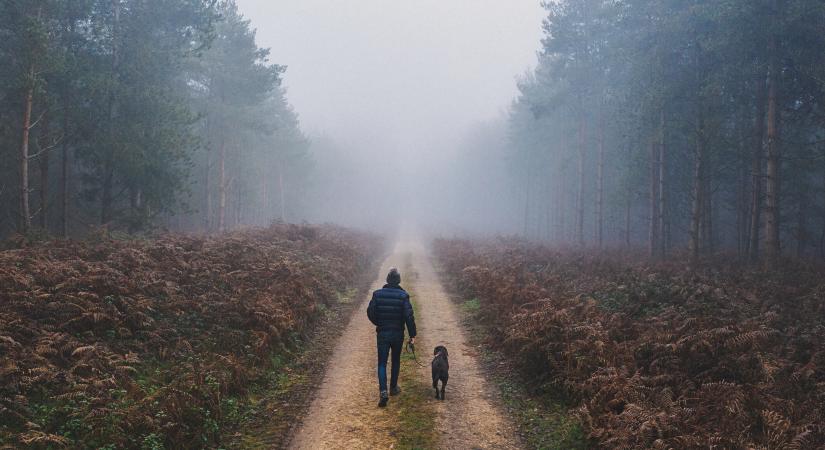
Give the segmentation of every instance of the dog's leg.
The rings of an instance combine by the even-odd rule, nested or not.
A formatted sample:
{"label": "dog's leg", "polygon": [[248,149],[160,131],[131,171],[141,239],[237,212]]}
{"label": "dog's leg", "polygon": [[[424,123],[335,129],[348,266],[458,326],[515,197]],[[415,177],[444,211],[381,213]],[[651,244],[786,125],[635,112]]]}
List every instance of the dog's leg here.
{"label": "dog's leg", "polygon": [[434,377],[433,378],[433,387],[435,391],[435,398],[438,399],[439,399],[439,393],[438,382],[438,378]]}
{"label": "dog's leg", "polygon": [[444,378],[442,381],[440,400],[445,400],[445,391],[448,378]]}

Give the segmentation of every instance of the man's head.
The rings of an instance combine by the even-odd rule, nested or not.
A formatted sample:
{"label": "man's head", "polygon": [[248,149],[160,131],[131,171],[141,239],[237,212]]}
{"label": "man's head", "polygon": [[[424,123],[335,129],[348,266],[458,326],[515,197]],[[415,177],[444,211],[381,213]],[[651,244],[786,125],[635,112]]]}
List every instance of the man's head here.
{"label": "man's head", "polygon": [[395,285],[400,285],[401,279],[400,273],[399,272],[397,268],[391,268],[387,276],[386,280],[388,284]]}

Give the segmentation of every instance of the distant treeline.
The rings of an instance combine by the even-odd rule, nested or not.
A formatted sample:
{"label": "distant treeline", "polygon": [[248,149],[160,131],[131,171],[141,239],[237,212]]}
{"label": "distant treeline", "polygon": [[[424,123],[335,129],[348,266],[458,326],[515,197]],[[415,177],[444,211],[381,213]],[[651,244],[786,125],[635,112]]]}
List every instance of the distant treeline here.
{"label": "distant treeline", "polygon": [[540,66],[523,81],[509,118],[509,136],[524,194],[524,233],[531,237],[590,246],[647,244],[652,255],[661,257],[677,247],[688,248],[692,259],[721,249],[737,251],[742,257],[772,265],[782,253],[822,257],[825,250],[825,5],[817,0],[615,0],[548,1]]}
{"label": "distant treeline", "polygon": [[233,0],[2,0],[0,8],[0,234],[44,231],[62,235],[79,234],[98,226],[135,232],[158,226],[181,229],[224,230],[239,224],[261,224],[291,214],[310,166],[307,138],[301,132],[296,115],[287,103],[280,81],[285,68],[268,61],[268,50],[259,48],[248,20],[241,17]]}

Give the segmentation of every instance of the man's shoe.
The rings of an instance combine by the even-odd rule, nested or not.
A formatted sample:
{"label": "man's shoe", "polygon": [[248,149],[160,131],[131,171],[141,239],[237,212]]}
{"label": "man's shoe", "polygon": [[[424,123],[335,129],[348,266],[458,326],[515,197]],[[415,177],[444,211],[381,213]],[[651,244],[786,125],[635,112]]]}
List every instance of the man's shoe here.
{"label": "man's shoe", "polygon": [[401,389],[397,386],[395,386],[390,388],[390,395],[393,396],[399,395],[401,393]]}
{"label": "man's shoe", "polygon": [[386,406],[388,402],[388,398],[387,391],[381,391],[380,395],[380,399],[378,405],[378,407],[384,407]]}

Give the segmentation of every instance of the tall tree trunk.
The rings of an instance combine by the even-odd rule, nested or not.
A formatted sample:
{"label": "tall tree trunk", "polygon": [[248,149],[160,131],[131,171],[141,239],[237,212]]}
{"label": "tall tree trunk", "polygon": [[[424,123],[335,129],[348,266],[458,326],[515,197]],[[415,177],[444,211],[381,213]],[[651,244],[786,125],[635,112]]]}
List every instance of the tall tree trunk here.
{"label": "tall tree trunk", "polygon": [[703,193],[704,218],[703,229],[704,236],[702,240],[705,248],[705,253],[710,254],[714,253],[716,244],[715,240],[714,221],[716,210],[716,204],[710,184],[710,176],[708,176],[708,167],[712,165],[707,161],[708,156],[706,153],[705,171]]}
{"label": "tall tree trunk", "polygon": [[777,37],[773,36],[769,45],[770,63],[770,74],[768,80],[767,129],[766,182],[765,215],[765,268],[772,269],[776,267],[780,253],[779,223],[780,219],[780,151],[778,143],[778,123],[780,119],[778,107],[778,75],[779,65],[777,53],[778,49]]}
{"label": "tall tree trunk", "polygon": [[523,233],[525,238],[529,238],[529,226],[531,191],[531,174],[530,165],[529,163],[526,169],[527,172],[525,188],[525,196],[524,219],[524,224]]}
{"label": "tall tree trunk", "polygon": [[260,176],[261,202],[262,207],[258,208],[257,221],[259,225],[266,225],[267,221],[271,214],[272,208],[271,201],[269,197],[269,177],[262,175]]}
{"label": "tall tree trunk", "polygon": [[111,210],[113,201],[112,197],[113,181],[114,176],[112,167],[113,161],[105,162],[104,174],[104,178],[102,186],[101,203],[101,217],[100,215],[101,225],[106,225],[111,219]]}
{"label": "tall tree trunk", "polygon": [[659,228],[659,210],[659,194],[658,190],[659,186],[659,164],[658,160],[659,154],[659,149],[655,138],[650,141],[649,154],[650,185],[649,196],[649,225],[648,248],[649,254],[652,258],[658,256]]}
{"label": "tall tree trunk", "polygon": [[211,148],[207,148],[205,170],[205,178],[204,182],[205,186],[205,197],[206,209],[204,221],[204,225],[207,231],[212,231],[213,227],[213,211],[212,188],[211,177],[212,163],[211,156],[212,152]]}
{"label": "tall tree trunk", "polygon": [[226,205],[227,195],[227,183],[225,166],[226,152],[226,146],[225,139],[222,138],[219,151],[219,198],[218,221],[218,229],[222,234],[225,230]]}
{"label": "tall tree trunk", "polygon": [[658,246],[658,251],[659,257],[664,257],[667,252],[668,224],[667,182],[666,146],[665,123],[665,112],[663,108],[660,112],[659,137],[658,174],[658,193],[659,197],[658,216],[659,233],[658,234],[659,241]]}
{"label": "tall tree trunk", "polygon": [[597,212],[596,229],[596,237],[598,248],[602,250],[603,244],[604,212],[604,175],[605,153],[604,118],[603,104],[599,112],[599,130],[598,149],[597,180],[597,197],[596,208]]}
{"label": "tall tree trunk", "polygon": [[576,240],[579,246],[584,246],[584,201],[585,187],[584,170],[586,154],[586,123],[584,113],[580,116],[579,133],[578,169],[578,183],[576,207]]}
{"label": "tall tree trunk", "polygon": [[796,257],[801,258],[804,254],[808,239],[807,223],[808,209],[809,208],[808,204],[809,200],[807,192],[808,188],[806,184],[800,191],[797,210],[797,240]]}
{"label": "tall tree trunk", "polygon": [[545,193],[544,197],[545,217],[546,227],[543,239],[548,242],[552,240],[553,226],[553,205],[554,201],[552,196],[553,190],[553,179],[550,177],[545,175],[544,179],[545,181]]}
{"label": "tall tree trunk", "polygon": [[696,146],[694,158],[693,182],[691,211],[690,234],[689,249],[691,260],[694,262],[698,261],[702,245],[701,241],[704,218],[705,202],[704,182],[705,162],[705,154],[704,131],[703,120],[700,113],[696,138]]}
{"label": "tall tree trunk", "polygon": [[756,113],[754,124],[754,140],[751,170],[750,226],[747,253],[750,261],[755,262],[759,257],[760,228],[762,203],[763,156],[765,151],[764,141],[765,127],[765,78],[761,75],[757,80]]}
{"label": "tall tree trunk", "polygon": [[[115,91],[117,87],[115,82],[109,93],[109,110],[108,114],[109,120],[109,138],[107,155],[104,159],[102,191],[101,194],[101,224],[105,225],[111,220],[112,216],[114,173],[114,167],[116,155],[115,132],[115,118],[117,115],[117,100]],[[119,62],[119,48],[120,14],[121,9],[120,0],[112,0],[113,14],[112,48],[111,77],[113,81],[118,78],[117,73]]]}
{"label": "tall tree trunk", "polygon": [[41,119],[43,122],[41,134],[42,137],[41,142],[46,142],[46,148],[38,147],[38,151],[40,159],[39,163],[40,175],[40,206],[39,225],[41,229],[48,230],[48,221],[49,205],[48,201],[49,191],[49,178],[50,160],[49,155],[50,151],[49,120],[48,113]]}
{"label": "tall tree trunk", "polygon": [[630,231],[631,221],[631,210],[632,204],[631,197],[628,192],[628,195],[625,207],[625,221],[624,238],[625,246],[629,248],[631,245],[631,235]]}
{"label": "tall tree trunk", "polygon": [[242,221],[243,213],[243,209],[242,194],[241,189],[237,188],[236,187],[235,192],[234,219],[234,226],[237,227],[241,225]]}
{"label": "tall tree trunk", "polygon": [[[633,189],[631,183],[627,182],[626,188],[625,219],[624,238],[625,246],[630,249],[631,243],[631,217],[633,198]],[[627,149],[628,153],[628,158],[632,157],[633,151],[632,149],[635,143],[629,140]],[[640,138],[638,137],[636,142],[640,142]]]}
{"label": "tall tree trunk", "polygon": [[[821,225],[821,230],[819,246],[820,248],[820,257],[825,259],[825,213],[823,213],[822,218],[823,222]],[[825,169],[821,173],[823,177],[822,180],[823,191],[822,193],[825,198]],[[822,144],[823,156],[825,156],[825,145]],[[822,159],[825,161],[825,158]]]}
{"label": "tall tree trunk", "polygon": [[[740,163],[737,168],[736,193],[736,233],[737,255],[740,259],[746,256],[748,238],[747,235],[747,220],[748,210],[747,187],[748,181],[745,163]],[[744,138],[740,147],[740,155],[745,155],[744,144]]]}
{"label": "tall tree trunk", "polygon": [[69,189],[70,168],[69,155],[69,109],[70,101],[68,95],[68,88],[64,92],[63,131],[63,139],[61,149],[61,178],[60,182],[61,200],[61,234],[64,238],[68,236]]}
{"label": "tall tree trunk", "polygon": [[561,188],[559,192],[560,197],[559,200],[559,226],[556,231],[558,235],[557,240],[560,242],[568,242],[570,237],[568,230],[568,216],[570,205],[569,177],[568,177],[563,174],[560,176],[561,184]]}
{"label": "tall tree trunk", "polygon": [[[29,86],[25,92],[24,106],[22,128],[22,139],[19,158],[19,182],[20,214],[21,218],[20,225],[20,231],[25,234],[31,229],[31,217],[29,199],[29,176],[28,172],[29,154],[29,148],[32,110],[34,91],[33,86]],[[35,72],[32,67],[31,72]]]}
{"label": "tall tree trunk", "polygon": [[284,165],[282,160],[278,166],[279,195],[280,195],[280,221],[286,221],[286,198],[285,194],[284,171]]}
{"label": "tall tree trunk", "polygon": [[554,216],[554,221],[553,240],[559,242],[563,240],[563,234],[564,210],[565,185],[563,177],[561,173],[557,173],[555,177],[554,208],[555,213]]}

